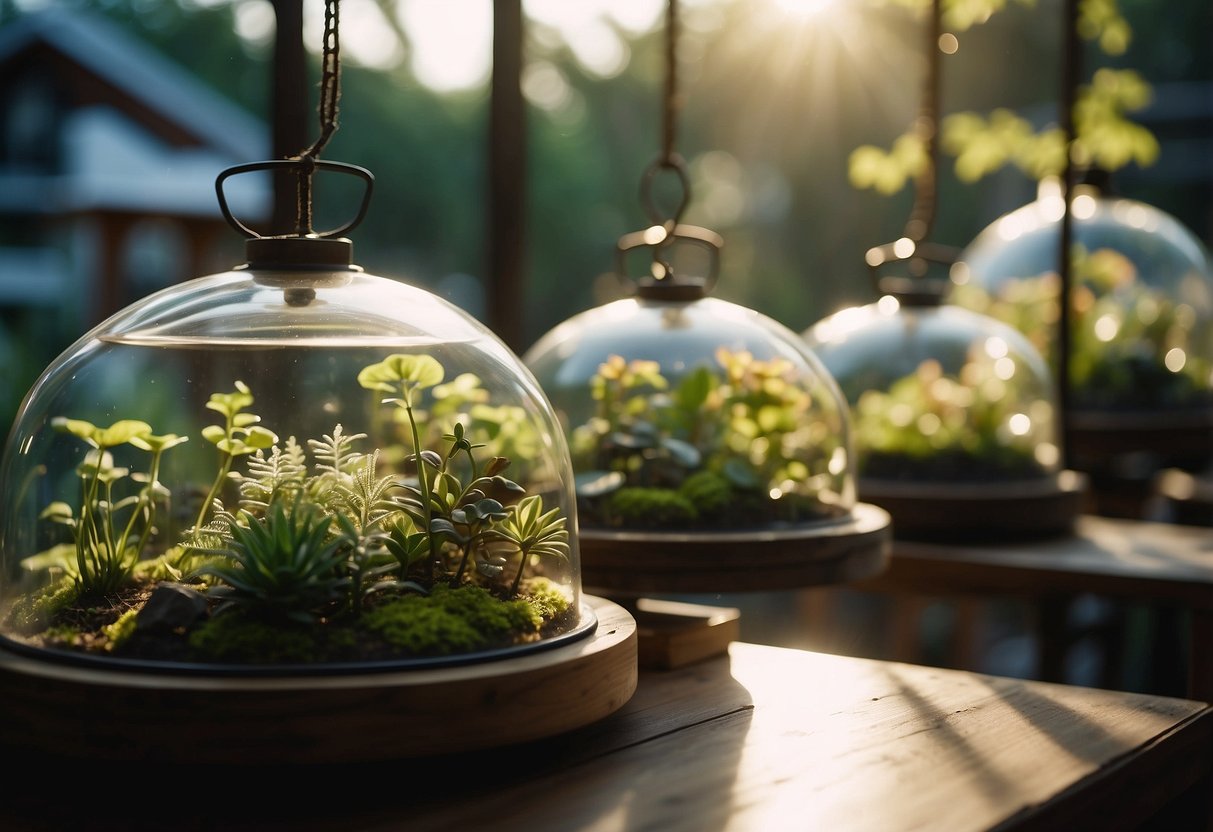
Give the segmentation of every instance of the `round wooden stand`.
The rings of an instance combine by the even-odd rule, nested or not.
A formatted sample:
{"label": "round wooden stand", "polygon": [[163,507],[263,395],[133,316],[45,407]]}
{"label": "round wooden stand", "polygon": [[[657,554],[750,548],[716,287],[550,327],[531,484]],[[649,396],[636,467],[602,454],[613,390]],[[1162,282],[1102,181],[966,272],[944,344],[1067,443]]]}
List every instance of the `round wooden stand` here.
{"label": "round wooden stand", "polygon": [[585,615],[597,616],[594,629],[578,641],[509,658],[432,669],[265,677],[182,675],[111,670],[65,664],[0,649],[0,713],[4,714],[3,742],[11,748],[102,762],[128,761],[241,765],[365,762],[466,752],[542,738],[575,729],[606,717],[627,702],[635,691],[638,677],[636,623],[626,609],[602,598],[584,596]]}
{"label": "round wooden stand", "polygon": [[773,591],[847,582],[873,576],[886,568],[892,541],[889,513],[876,506],[860,503],[845,518],[799,527],[737,531],[665,532],[581,529],[579,536],[583,583],[598,590],[625,593],[703,593]]}
{"label": "round wooden stand", "polygon": [[955,541],[994,541],[1012,538],[1046,537],[1071,533],[1075,522],[1082,512],[1087,480],[1086,475],[1073,471],[1063,471],[1050,478],[994,483],[918,483],[861,479],[858,486],[861,497],[885,508],[891,514],[895,537],[906,540]]}

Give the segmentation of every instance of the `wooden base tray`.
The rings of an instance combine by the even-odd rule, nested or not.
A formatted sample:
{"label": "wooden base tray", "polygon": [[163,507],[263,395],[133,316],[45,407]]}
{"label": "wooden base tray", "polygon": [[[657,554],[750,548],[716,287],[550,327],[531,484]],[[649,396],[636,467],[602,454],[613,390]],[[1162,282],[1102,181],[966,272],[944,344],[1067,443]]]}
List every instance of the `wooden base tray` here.
{"label": "wooden base tray", "polygon": [[146,673],[77,666],[0,649],[0,742],[11,748],[89,760],[244,765],[360,762],[461,753],[549,737],[595,722],[623,706],[636,690],[638,676],[636,622],[624,608],[603,598],[583,596],[584,614],[596,617],[597,625],[579,640],[513,657],[431,669],[259,677]]}
{"label": "wooden base tray", "polygon": [[860,502],[846,518],[790,528],[737,531],[667,532],[581,529],[579,535],[583,584],[603,593],[664,594],[773,591],[849,582],[874,575],[886,568],[892,545],[891,517],[884,509]]}
{"label": "wooden base tray", "polygon": [[1213,453],[1213,408],[1205,407],[1162,413],[1155,411],[1076,411],[1071,414],[1067,433],[1070,452],[1078,459],[1102,460],[1111,455],[1139,452],[1151,453],[1166,458],[1187,458],[1193,460],[1207,460]]}
{"label": "wooden base tray", "polygon": [[895,481],[859,480],[859,491],[862,498],[882,507],[891,514],[895,538],[909,540],[954,541],[999,540],[1010,538],[1047,537],[1072,533],[1077,518],[1081,515],[1087,486],[1086,475],[1073,471],[1064,471],[1045,479],[989,483],[914,483]]}

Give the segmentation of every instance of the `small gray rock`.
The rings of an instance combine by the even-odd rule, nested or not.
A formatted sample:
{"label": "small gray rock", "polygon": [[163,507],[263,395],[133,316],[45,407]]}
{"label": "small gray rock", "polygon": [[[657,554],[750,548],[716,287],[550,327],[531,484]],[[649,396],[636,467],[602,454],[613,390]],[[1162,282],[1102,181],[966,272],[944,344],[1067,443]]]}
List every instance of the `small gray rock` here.
{"label": "small gray rock", "polygon": [[190,628],[207,614],[208,606],[206,597],[201,593],[185,585],[167,582],[159,584],[135,618],[136,631],[172,631]]}

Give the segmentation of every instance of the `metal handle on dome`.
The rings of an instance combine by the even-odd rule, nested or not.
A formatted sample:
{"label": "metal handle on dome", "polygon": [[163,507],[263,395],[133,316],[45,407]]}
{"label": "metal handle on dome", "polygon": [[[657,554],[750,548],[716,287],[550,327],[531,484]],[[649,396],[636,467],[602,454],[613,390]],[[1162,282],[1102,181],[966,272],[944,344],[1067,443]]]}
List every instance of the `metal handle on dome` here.
{"label": "metal handle on dome", "polygon": [[[236,218],[229,207],[224,190],[224,183],[232,176],[261,170],[295,169],[304,174],[305,161],[301,160],[269,160],[239,165],[227,168],[218,175],[215,185],[220,209],[225,220],[235,229],[250,237],[259,238],[263,236],[245,225]],[[347,163],[313,160],[310,164],[316,168],[354,176],[362,180],[366,187],[356,215],[351,221],[334,229],[316,234],[317,237],[326,239],[340,236],[356,227],[364,218],[368,209],[374,182],[373,174],[367,169]]]}
{"label": "metal handle on dome", "polygon": [[[704,278],[703,292],[708,295],[717,283],[720,266],[720,251],[723,246],[723,238],[717,233],[709,229],[693,225],[679,224],[674,226],[672,232],[660,241],[653,241],[654,228],[661,230],[661,225],[623,235],[619,240],[616,247],[616,274],[621,281],[629,280],[626,261],[626,254],[634,249],[664,244],[668,247],[682,242],[700,246],[708,250],[710,256],[708,273]],[[686,278],[676,274],[669,280],[655,282],[675,285],[686,282]]]}

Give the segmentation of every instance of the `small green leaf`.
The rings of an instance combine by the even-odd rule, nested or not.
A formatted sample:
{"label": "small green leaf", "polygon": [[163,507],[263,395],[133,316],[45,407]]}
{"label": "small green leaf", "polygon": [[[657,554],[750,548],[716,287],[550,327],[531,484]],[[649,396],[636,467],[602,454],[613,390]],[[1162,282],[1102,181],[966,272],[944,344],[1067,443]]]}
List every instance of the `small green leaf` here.
{"label": "small green leaf", "polygon": [[82,420],[71,419],[64,417],[55,417],[51,423],[53,428],[60,431],[71,433],[79,438],[96,445],[93,437],[97,429],[92,423]]}
{"label": "small green leaf", "polygon": [[266,449],[270,448],[278,442],[278,436],[273,432],[268,429],[258,426],[248,429],[247,435],[244,441],[247,446],[252,449]]}
{"label": "small green leaf", "polygon": [[55,501],[46,506],[39,515],[39,519],[48,519],[54,522],[68,524],[72,523],[73,519],[73,509],[68,503],[61,501]]}
{"label": "small green leaf", "polygon": [[358,381],[361,386],[368,389],[389,392],[396,390],[399,383],[404,383],[411,387],[427,388],[441,383],[444,376],[444,370],[441,364],[431,356],[420,354],[392,354],[382,361],[365,367],[358,375]]}
{"label": "small green leaf", "polygon": [[92,440],[102,447],[111,447],[125,443],[136,437],[142,437],[151,435],[152,429],[148,423],[136,420],[120,420],[108,428],[95,430]]}

